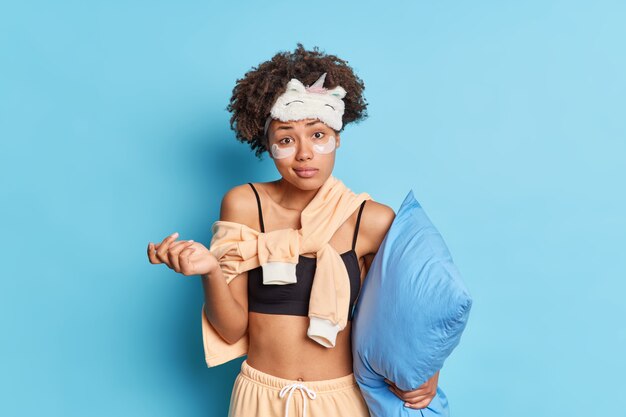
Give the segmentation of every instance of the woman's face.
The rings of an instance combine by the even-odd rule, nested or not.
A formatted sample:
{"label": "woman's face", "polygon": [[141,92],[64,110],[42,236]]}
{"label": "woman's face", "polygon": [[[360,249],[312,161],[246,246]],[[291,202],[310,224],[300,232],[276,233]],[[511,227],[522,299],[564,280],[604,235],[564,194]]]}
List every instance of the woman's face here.
{"label": "woman's face", "polygon": [[[268,151],[282,177],[287,181],[297,187],[304,190],[311,190],[319,188],[328,178],[332,173],[334,165],[336,149],[340,144],[339,134],[318,119],[311,118],[295,121],[284,122],[276,119],[271,122],[268,131]],[[303,171],[302,168],[310,168],[310,171]]]}

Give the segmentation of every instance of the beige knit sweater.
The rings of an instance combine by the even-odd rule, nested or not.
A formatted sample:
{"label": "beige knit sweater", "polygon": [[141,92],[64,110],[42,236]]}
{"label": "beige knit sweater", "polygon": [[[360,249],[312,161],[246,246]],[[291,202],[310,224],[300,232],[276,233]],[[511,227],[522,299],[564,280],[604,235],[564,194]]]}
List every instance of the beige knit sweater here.
{"label": "beige knit sweater", "polygon": [[[301,213],[301,230],[288,228],[262,233],[240,223],[225,221],[215,221],[212,226],[213,235],[209,249],[216,257],[227,283],[243,272],[261,266],[265,285],[288,285],[296,282],[296,266],[300,254],[314,254],[317,259],[317,265],[310,297],[308,337],[327,348],[334,348],[337,334],[346,327],[349,310],[350,289],[348,273],[339,253],[328,242],[336,231],[353,213],[363,201],[373,199],[366,193],[355,194],[340,181],[331,175],[324,183],[315,196]],[[203,303],[201,315],[203,341],[206,363],[210,368],[246,354],[248,349],[248,334],[233,344],[229,344],[221,338],[205,316]]]}

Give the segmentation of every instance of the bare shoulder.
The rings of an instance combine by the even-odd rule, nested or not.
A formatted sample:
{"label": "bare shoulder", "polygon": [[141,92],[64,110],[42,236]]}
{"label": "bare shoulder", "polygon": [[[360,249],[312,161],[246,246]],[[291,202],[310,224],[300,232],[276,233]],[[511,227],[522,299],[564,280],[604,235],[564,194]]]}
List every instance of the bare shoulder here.
{"label": "bare shoulder", "polygon": [[246,183],[234,187],[227,191],[222,199],[220,211],[220,220],[240,223],[259,231],[258,211],[256,197],[251,186]]}
{"label": "bare shoulder", "polygon": [[367,243],[365,254],[367,255],[376,253],[389,229],[395,217],[395,213],[392,208],[384,204],[372,200],[368,200],[363,209],[360,228],[363,232],[364,239]]}

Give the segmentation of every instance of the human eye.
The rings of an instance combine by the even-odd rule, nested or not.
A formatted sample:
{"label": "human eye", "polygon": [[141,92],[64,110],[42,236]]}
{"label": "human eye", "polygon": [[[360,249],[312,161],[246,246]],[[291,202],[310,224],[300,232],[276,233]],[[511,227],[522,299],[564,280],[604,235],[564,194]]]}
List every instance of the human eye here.
{"label": "human eye", "polygon": [[[324,133],[320,131],[314,133],[314,137],[317,139],[321,139],[324,135]],[[318,134],[322,136],[317,136],[315,135],[319,135]]]}
{"label": "human eye", "polygon": [[289,137],[286,137],[280,140],[279,141],[280,144],[284,145],[288,145],[289,143],[285,141],[289,140],[293,140]]}

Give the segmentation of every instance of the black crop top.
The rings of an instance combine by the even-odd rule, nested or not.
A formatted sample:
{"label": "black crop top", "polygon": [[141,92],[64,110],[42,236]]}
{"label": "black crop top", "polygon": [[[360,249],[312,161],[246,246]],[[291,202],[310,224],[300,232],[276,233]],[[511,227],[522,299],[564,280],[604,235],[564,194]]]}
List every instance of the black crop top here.
{"label": "black crop top", "polygon": [[[268,314],[277,314],[303,316],[308,316],[309,302],[312,285],[316,267],[317,259],[300,255],[296,270],[297,283],[282,285],[264,285],[262,267],[255,268],[248,271],[248,310],[250,311]],[[351,250],[340,254],[347,269],[350,282],[350,309],[347,320],[351,320],[356,299],[359,293],[361,284],[359,263],[355,249],[361,214],[365,202],[364,200],[359,209]],[[259,195],[252,183],[248,183],[253,189],[257,199],[261,232],[265,232]]]}

